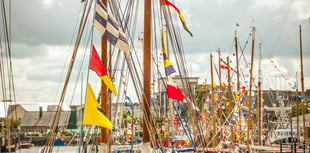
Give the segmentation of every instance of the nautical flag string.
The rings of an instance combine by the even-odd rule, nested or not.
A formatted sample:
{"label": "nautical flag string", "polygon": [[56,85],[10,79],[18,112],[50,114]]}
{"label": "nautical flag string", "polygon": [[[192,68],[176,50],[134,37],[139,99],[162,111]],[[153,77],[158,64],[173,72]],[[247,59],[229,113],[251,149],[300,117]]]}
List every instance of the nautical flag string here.
{"label": "nautical flag string", "polygon": [[167,0],[161,0],[161,5],[165,5],[173,7],[175,9],[179,16],[179,18],[181,21],[184,28],[190,35],[190,36],[194,36],[193,35],[189,29],[187,25],[184,17],[180,10],[173,4]]}
{"label": "nautical flag string", "polygon": [[128,107],[132,108],[133,106],[133,104],[129,96],[126,95],[125,98],[125,106]]}
{"label": "nautical flag string", "polygon": [[93,91],[89,83],[87,86],[87,96],[86,100],[84,116],[83,125],[86,124],[94,125],[107,128],[107,129],[112,130],[113,126],[113,125],[110,121],[104,114],[99,105],[96,99]]}
{"label": "nautical flag string", "polygon": [[290,87],[294,90],[298,89],[297,88],[296,84],[294,83],[292,82],[294,81],[289,80],[287,76],[286,77],[282,71],[281,73],[279,66],[280,68],[279,64],[274,60],[276,59],[270,59],[270,61],[273,65],[276,70],[277,68],[277,70],[283,78],[284,79],[285,79]]}
{"label": "nautical flag string", "polygon": [[130,51],[130,48],[126,37],[122,29],[117,22],[113,15],[109,12],[105,6],[101,1],[102,0],[97,0],[95,10],[94,25],[103,37],[107,39],[109,42],[125,52],[127,55]]}
{"label": "nautical flag string", "polygon": [[100,59],[94,46],[92,46],[92,50],[90,62],[89,67],[92,70],[97,73],[97,75],[101,78],[104,83],[111,91],[116,97],[117,93],[117,90],[115,86],[112,81],[108,75],[104,66]]}
{"label": "nautical flag string", "polygon": [[167,76],[167,86],[168,98],[177,100],[182,102],[183,100],[184,102],[185,97],[180,88],[176,85],[175,84],[171,77],[172,76]]}
{"label": "nautical flag string", "polygon": [[176,72],[169,59],[167,55],[167,52],[165,48],[164,40],[164,36],[163,32],[161,37],[162,45],[162,49],[163,55],[164,65],[166,76],[173,74],[175,72]]}

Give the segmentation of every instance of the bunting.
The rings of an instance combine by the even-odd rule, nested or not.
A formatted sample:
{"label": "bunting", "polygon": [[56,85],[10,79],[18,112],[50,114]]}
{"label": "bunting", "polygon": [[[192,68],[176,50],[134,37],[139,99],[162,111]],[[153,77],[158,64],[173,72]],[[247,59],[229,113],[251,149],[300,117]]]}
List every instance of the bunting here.
{"label": "bunting", "polygon": [[107,74],[106,70],[98,55],[96,50],[94,46],[92,44],[92,52],[89,66],[91,70],[92,70],[97,73],[97,75],[101,78],[104,83],[111,91],[116,97],[117,93],[117,90],[115,86]]}
{"label": "bunting", "polygon": [[172,80],[171,76],[167,76],[167,86],[168,98],[173,99],[180,101],[184,101],[185,97],[184,95],[178,86],[174,84],[173,80]]}
{"label": "bunting", "polygon": [[125,100],[125,106],[128,107],[132,108],[133,106],[133,104],[129,96],[126,95]]}
{"label": "bunting", "polygon": [[180,10],[173,4],[167,0],[161,0],[161,5],[165,5],[173,7],[175,9],[179,16],[180,21],[181,20],[183,27],[190,35],[190,36],[194,36],[193,35],[189,29],[187,25],[184,17]]}
{"label": "bunting", "polygon": [[170,61],[167,55],[167,51],[165,50],[164,41],[164,35],[163,32],[161,36],[162,46],[162,50],[164,58],[163,57],[164,63],[165,71],[167,78],[167,86],[168,98],[177,100],[182,101],[184,101],[185,97],[184,95],[177,85],[175,85],[174,81],[170,75],[176,72],[174,68],[170,62]]}
{"label": "bunting", "polygon": [[103,112],[100,108],[100,106],[97,101],[95,97],[92,89],[89,83],[87,86],[87,94],[85,108],[83,123],[84,125],[87,124],[94,125],[107,128],[107,129],[112,130],[113,126],[109,119],[105,116]]}
{"label": "bunting", "polygon": [[[228,70],[228,65],[221,57],[220,61],[220,65],[221,69],[225,69]],[[231,66],[230,69],[231,70],[235,72],[236,72]]]}
{"label": "bunting", "polygon": [[290,87],[294,90],[298,89],[296,88],[298,87],[294,84],[296,83],[291,83],[294,81],[290,81],[286,75],[284,75],[284,73],[280,71],[279,65],[274,59],[270,59],[270,61],[275,69],[278,71],[283,78],[284,79],[285,79]]}
{"label": "bunting", "polygon": [[111,13],[107,11],[107,9],[101,0],[97,0],[95,9],[94,26],[100,33],[103,37],[107,39],[110,43],[114,45],[118,48],[122,50],[127,54],[130,52],[130,48],[126,37],[122,29],[119,25],[114,17]]}
{"label": "bunting", "polygon": [[175,72],[176,72],[169,59],[167,55],[167,52],[165,48],[164,41],[164,36],[163,32],[161,37],[162,45],[162,49],[163,55],[164,65],[166,76],[170,75]]}

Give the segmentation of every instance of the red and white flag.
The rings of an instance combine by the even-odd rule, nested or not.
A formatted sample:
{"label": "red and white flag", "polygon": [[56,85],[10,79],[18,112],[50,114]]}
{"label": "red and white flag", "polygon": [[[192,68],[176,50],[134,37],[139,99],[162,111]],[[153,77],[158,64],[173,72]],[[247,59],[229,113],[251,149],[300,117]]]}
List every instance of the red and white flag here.
{"label": "red and white flag", "polygon": [[175,84],[171,77],[169,76],[167,76],[167,86],[168,98],[177,100],[181,101],[185,101],[184,100],[185,97],[183,93],[177,85],[175,85]]}

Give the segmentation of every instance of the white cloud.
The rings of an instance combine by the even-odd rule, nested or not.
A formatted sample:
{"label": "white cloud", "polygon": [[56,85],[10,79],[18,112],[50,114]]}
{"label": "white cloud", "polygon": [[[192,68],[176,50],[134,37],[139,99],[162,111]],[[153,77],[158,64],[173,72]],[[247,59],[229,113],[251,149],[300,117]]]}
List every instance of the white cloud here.
{"label": "white cloud", "polygon": [[265,8],[276,11],[282,9],[283,7],[287,2],[287,0],[255,0],[252,6],[252,8]]}
{"label": "white cloud", "polygon": [[55,2],[55,0],[42,0],[41,2],[44,8],[47,9],[51,8],[51,7]]}
{"label": "white cloud", "polygon": [[[281,66],[281,70],[290,78],[294,78],[295,74],[300,68],[298,53],[292,52],[294,49],[298,50],[298,27],[300,20],[309,18],[309,0],[258,0],[252,1],[242,0],[238,1],[234,0],[197,0],[193,1],[176,1],[176,4],[184,14],[190,29],[195,36],[189,37],[187,33],[183,29],[177,15],[175,23],[180,26],[183,40],[182,45],[184,45],[188,69],[192,72],[193,76],[201,77],[199,81],[210,80],[210,52],[218,48],[224,49],[223,58],[230,54],[234,51],[233,42],[236,21],[241,25],[238,28],[238,38],[243,47],[249,34],[249,27],[256,23],[257,31],[257,41],[261,41],[263,46],[263,56],[270,58],[276,58]],[[58,100],[58,96],[63,85],[63,77],[67,71],[66,67],[72,52],[72,48],[68,50],[77,18],[80,13],[79,8],[82,4],[78,1],[68,0],[64,1],[58,0],[43,0],[38,3],[34,0],[16,2],[13,6],[12,38],[13,62],[16,87],[17,101],[51,101]],[[273,77],[277,74],[269,62],[268,64],[263,65],[264,77]],[[309,72],[305,69],[305,85],[309,87]],[[246,57],[249,61],[249,57],[250,41],[245,51]],[[305,48],[309,40],[308,31],[305,30]],[[310,62],[309,55],[306,54],[304,64],[309,66]],[[93,85],[94,90],[99,90],[99,84]],[[172,64],[176,67],[174,57],[171,57]],[[143,51],[137,50],[139,57]],[[303,26],[308,28],[308,22]],[[137,28],[140,34],[143,30]],[[257,70],[257,64],[255,64],[255,72]],[[98,35],[95,29],[94,36]],[[141,43],[133,42],[141,46]],[[255,56],[255,63],[258,61]],[[255,18],[255,23],[251,22]],[[216,63],[218,58],[214,58]],[[77,60],[81,63],[81,58]],[[293,6],[288,5],[292,2]],[[85,32],[84,36],[88,36]],[[218,56],[215,52],[214,56]]]}
{"label": "white cloud", "polygon": [[292,7],[293,7],[294,12],[296,12],[295,16],[296,16],[298,20],[305,20],[310,18],[310,1],[306,0],[301,0],[303,1],[295,1],[295,2]]}

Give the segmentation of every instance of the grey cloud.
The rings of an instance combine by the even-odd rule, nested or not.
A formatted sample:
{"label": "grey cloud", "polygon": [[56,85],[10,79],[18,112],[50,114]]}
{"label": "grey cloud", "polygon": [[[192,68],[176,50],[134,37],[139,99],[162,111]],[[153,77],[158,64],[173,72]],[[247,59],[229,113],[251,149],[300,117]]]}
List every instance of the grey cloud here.
{"label": "grey cloud", "polygon": [[77,23],[78,15],[79,10],[77,9],[81,2],[77,1],[74,3],[71,1],[61,1],[64,5],[58,5],[55,3],[49,8],[43,7],[42,1],[31,0],[26,1],[12,1],[12,41],[19,43],[25,43],[33,46],[45,44],[54,45],[62,45],[70,43],[71,38],[74,31],[75,24]]}

